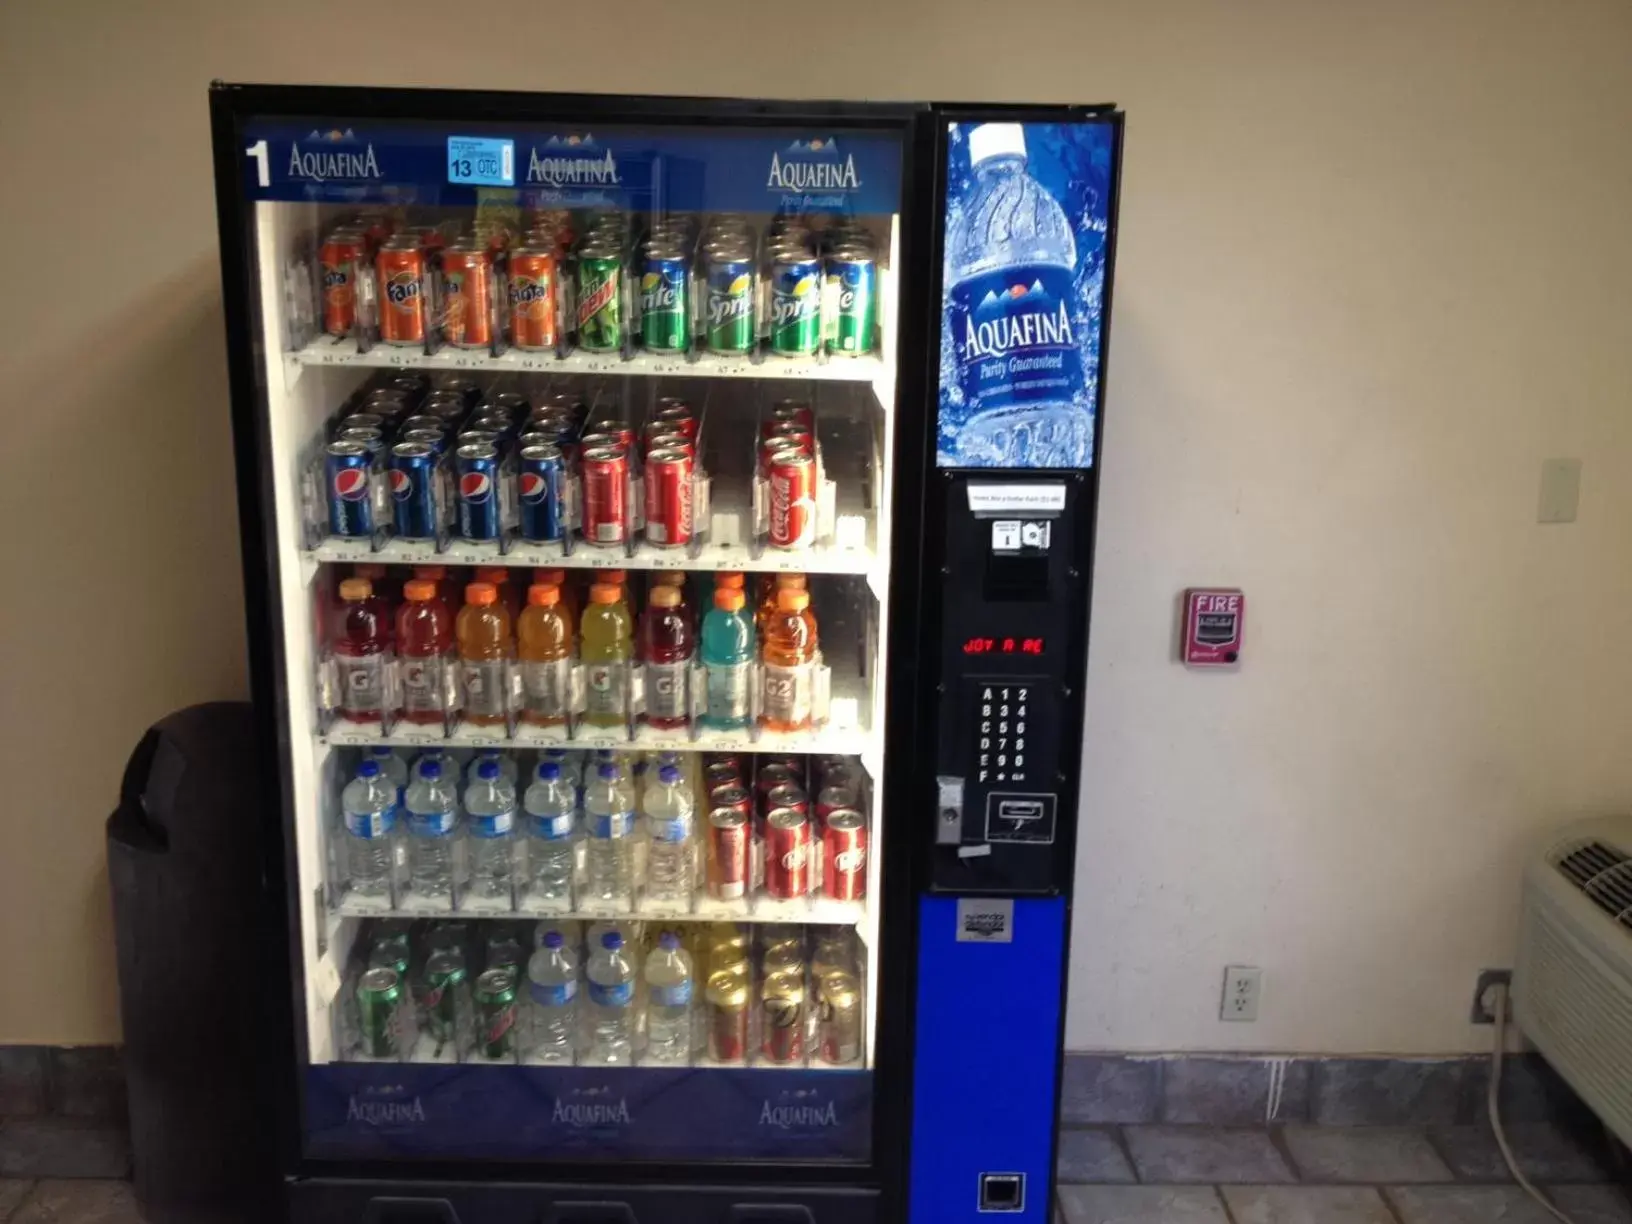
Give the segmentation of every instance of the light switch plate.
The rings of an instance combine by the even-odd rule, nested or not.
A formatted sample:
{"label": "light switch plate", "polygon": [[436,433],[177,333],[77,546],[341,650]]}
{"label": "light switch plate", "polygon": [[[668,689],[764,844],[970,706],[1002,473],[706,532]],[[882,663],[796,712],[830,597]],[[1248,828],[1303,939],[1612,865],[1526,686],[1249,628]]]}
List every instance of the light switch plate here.
{"label": "light switch plate", "polygon": [[1578,511],[1582,462],[1578,459],[1547,459],[1542,463],[1537,519],[1538,523],[1549,524],[1575,522]]}

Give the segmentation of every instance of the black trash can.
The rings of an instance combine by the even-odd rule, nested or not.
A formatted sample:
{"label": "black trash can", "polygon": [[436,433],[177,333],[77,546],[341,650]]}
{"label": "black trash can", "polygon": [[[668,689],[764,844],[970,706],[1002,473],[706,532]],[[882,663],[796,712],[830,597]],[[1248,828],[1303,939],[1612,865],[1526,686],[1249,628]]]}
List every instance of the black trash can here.
{"label": "black trash can", "polygon": [[214,703],[182,709],[153,726],[135,749],[125,771],[118,807],[107,821],[107,848],[112,892],[136,1195],[150,1224],[254,1220],[275,1200],[277,1160],[265,1045],[269,1042],[267,993],[284,970],[270,955],[260,848],[265,811],[250,704]]}

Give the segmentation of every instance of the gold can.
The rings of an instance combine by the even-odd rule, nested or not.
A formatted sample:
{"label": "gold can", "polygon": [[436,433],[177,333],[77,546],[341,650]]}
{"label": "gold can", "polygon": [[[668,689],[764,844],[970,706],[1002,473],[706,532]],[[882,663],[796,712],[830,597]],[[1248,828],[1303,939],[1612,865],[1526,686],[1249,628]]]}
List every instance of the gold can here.
{"label": "gold can", "polygon": [[769,974],[762,982],[760,1000],[761,1024],[761,1054],[764,1061],[778,1065],[802,1063],[805,1057],[806,993],[803,973],[799,971],[783,971]]}
{"label": "gold can", "polygon": [[746,967],[749,957],[749,937],[745,929],[733,923],[715,923],[706,931],[705,942],[708,950],[707,963],[712,971],[740,965]]}
{"label": "gold can", "polygon": [[709,976],[705,991],[708,1020],[708,1055],[716,1062],[735,1063],[745,1061],[749,1043],[749,981],[744,964],[742,973],[732,969],[717,970]]}
{"label": "gold can", "polygon": [[797,943],[779,943],[766,949],[762,955],[761,961],[763,973],[767,976],[784,971],[803,971],[805,960],[803,945]]}
{"label": "gold can", "polygon": [[819,983],[829,972],[841,971],[853,974],[857,971],[853,945],[847,931],[840,930],[822,935],[818,939],[811,959],[813,975]]}
{"label": "gold can", "polygon": [[824,1064],[843,1065],[857,1061],[861,1055],[862,1037],[861,993],[858,978],[851,973],[841,970],[830,972],[818,979],[818,1056]]}

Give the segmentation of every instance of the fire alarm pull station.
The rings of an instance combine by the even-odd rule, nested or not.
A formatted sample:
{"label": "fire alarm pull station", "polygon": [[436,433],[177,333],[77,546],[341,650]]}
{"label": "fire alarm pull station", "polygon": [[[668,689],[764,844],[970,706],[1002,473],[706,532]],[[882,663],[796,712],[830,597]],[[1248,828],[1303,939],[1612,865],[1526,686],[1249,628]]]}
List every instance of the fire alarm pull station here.
{"label": "fire alarm pull station", "polygon": [[1183,661],[1187,666],[1201,668],[1231,667],[1239,663],[1244,632],[1245,598],[1239,589],[1206,589],[1192,588],[1185,592],[1185,617],[1182,650]]}

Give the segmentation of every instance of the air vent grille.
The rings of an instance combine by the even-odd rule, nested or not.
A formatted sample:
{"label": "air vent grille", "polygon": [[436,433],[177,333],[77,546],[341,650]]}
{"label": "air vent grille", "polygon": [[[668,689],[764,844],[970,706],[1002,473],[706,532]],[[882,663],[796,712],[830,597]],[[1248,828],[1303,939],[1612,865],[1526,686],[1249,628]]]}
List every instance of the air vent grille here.
{"label": "air vent grille", "polygon": [[1574,844],[1555,856],[1555,865],[1561,874],[1570,881],[1602,910],[1626,928],[1632,931],[1632,857],[1600,841],[1589,841]]}

